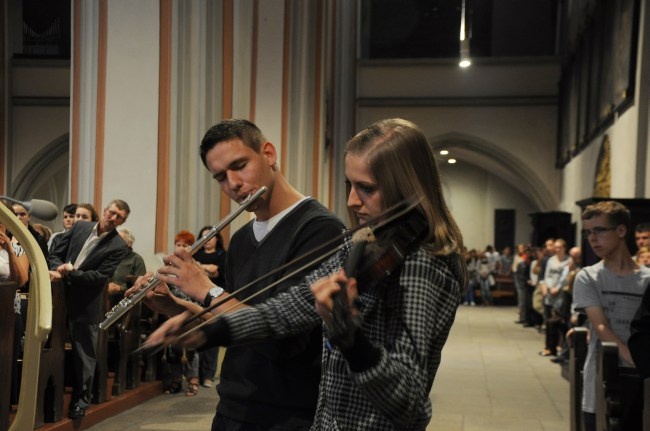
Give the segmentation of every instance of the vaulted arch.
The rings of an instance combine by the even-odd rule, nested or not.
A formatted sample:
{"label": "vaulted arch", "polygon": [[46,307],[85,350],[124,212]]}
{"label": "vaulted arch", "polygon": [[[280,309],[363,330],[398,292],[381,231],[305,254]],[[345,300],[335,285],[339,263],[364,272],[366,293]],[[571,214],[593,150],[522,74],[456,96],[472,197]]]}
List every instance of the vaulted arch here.
{"label": "vaulted arch", "polygon": [[[52,141],[30,159],[25,166],[19,173],[12,185],[12,196],[19,199],[28,199],[37,198],[52,201],[59,209],[68,203],[69,192],[68,187],[69,157],[69,134],[65,134]],[[46,223],[51,226],[60,226],[61,214],[56,220]]]}
{"label": "vaulted arch", "polygon": [[491,142],[463,133],[454,132],[437,136],[429,139],[435,150],[447,149],[457,158],[471,164],[482,168],[492,173],[524,194],[538,207],[539,211],[547,211],[556,210],[558,206],[558,200],[546,186],[544,181],[540,178],[521,160],[503,148]]}

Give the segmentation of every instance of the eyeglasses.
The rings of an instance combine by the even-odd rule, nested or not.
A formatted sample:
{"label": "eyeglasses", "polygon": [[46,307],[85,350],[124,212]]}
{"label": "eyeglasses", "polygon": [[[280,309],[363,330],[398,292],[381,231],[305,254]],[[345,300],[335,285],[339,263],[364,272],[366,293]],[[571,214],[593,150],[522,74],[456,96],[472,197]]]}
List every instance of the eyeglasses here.
{"label": "eyeglasses", "polygon": [[605,232],[616,230],[617,226],[612,226],[610,227],[595,227],[591,230],[587,229],[583,229],[582,232],[582,236],[584,237],[588,237],[592,234],[593,234],[598,237],[602,236]]}
{"label": "eyeglasses", "polygon": [[126,217],[123,216],[119,213],[111,209],[109,209],[107,208],[106,210],[109,216],[109,218],[113,218],[114,217],[118,222],[122,222],[126,220]]}

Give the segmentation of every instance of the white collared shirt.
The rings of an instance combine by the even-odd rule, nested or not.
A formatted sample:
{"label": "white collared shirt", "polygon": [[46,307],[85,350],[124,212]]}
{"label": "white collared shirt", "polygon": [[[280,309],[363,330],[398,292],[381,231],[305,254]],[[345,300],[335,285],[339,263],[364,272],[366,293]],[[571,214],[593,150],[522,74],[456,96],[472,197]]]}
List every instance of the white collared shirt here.
{"label": "white collared shirt", "polygon": [[101,240],[109,233],[105,232],[98,236],[98,222],[93,228],[89,236],[85,242],[83,247],[74,263],[74,269],[78,269],[83,263],[90,254]]}

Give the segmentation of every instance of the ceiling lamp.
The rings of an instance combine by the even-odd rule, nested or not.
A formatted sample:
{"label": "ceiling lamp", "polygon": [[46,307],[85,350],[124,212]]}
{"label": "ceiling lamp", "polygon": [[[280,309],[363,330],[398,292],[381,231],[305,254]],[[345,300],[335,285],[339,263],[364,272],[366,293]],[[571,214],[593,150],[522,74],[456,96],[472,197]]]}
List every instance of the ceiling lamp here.
{"label": "ceiling lamp", "polygon": [[462,0],[461,16],[460,31],[460,59],[459,66],[462,68],[466,68],[471,65],[470,52],[470,38],[467,34],[466,21],[466,0]]}

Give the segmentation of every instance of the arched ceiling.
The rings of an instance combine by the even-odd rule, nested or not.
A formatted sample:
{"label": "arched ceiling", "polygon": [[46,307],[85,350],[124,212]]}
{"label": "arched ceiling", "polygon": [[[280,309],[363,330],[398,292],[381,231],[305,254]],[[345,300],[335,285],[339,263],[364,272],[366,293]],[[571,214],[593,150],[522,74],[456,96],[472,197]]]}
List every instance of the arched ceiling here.
{"label": "arched ceiling", "polygon": [[477,138],[457,133],[452,133],[429,139],[437,155],[439,149],[447,149],[458,159],[482,168],[498,177],[530,198],[540,211],[551,211],[557,208],[558,202],[549,189],[545,186],[543,181],[536,175],[519,159],[499,146]]}

